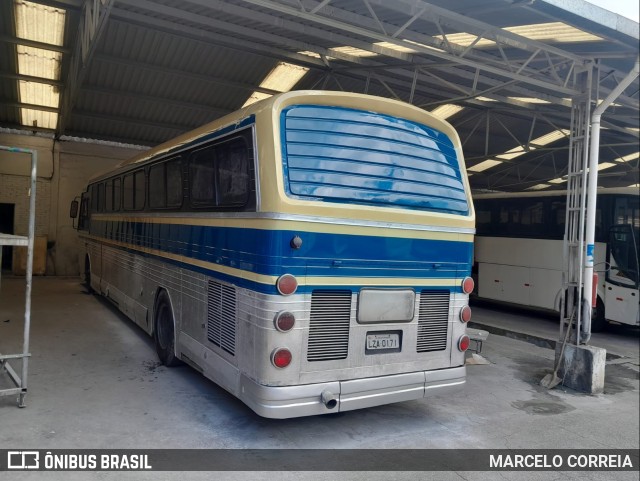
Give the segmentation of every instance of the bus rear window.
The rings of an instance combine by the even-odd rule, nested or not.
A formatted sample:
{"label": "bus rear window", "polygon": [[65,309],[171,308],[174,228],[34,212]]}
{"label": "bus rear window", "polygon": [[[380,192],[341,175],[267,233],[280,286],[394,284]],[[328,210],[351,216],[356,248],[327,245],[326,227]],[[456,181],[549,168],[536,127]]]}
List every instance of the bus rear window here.
{"label": "bus rear window", "polygon": [[371,112],[336,107],[301,105],[285,109],[282,114],[281,127],[286,195],[296,198],[331,202],[398,207],[464,215],[469,214],[469,207],[457,156],[451,139],[443,133],[427,126],[403,119]]}

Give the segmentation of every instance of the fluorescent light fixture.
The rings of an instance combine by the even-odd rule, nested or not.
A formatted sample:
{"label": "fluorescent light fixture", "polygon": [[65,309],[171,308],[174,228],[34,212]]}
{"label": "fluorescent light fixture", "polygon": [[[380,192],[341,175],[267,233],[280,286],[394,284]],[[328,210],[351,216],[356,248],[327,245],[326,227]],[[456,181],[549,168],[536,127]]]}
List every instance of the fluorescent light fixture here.
{"label": "fluorescent light fixture", "polygon": [[542,184],[537,184],[526,189],[524,190],[542,190],[551,187],[551,185],[544,183],[540,183]]}
{"label": "fluorescent light fixture", "polygon": [[495,166],[500,164],[504,162],[494,159],[487,159],[487,160],[466,169],[470,172],[481,172]]}
{"label": "fluorescent light fixture", "polygon": [[372,57],[378,55],[377,53],[370,51],[365,50],[350,46],[339,46],[341,47],[336,47],[329,49],[339,53],[350,55],[356,57]]}
{"label": "fluorescent light fixture", "polygon": [[638,183],[629,185],[627,186],[630,187],[640,188],[640,184]]}
{"label": "fluorescent light fixture", "polygon": [[454,104],[445,104],[437,107],[430,112],[440,118],[444,120],[456,114],[465,108]]}
{"label": "fluorescent light fixture", "polygon": [[[503,30],[525,37],[532,40],[556,43],[570,43],[585,42],[602,41],[602,38],[561,22],[551,22],[538,24],[504,27]],[[449,42],[464,47],[468,47],[477,39],[477,35],[462,32],[458,33],[447,34],[446,37]],[[495,41],[485,38],[481,38],[474,44],[474,48],[495,47]],[[443,40],[443,36],[438,35],[433,37]]]}
{"label": "fluorescent light fixture", "polygon": [[481,96],[474,98],[477,100],[485,102],[496,102],[496,100],[494,99],[482,96]]}
{"label": "fluorescent light fixture", "polygon": [[[265,78],[261,83],[259,87],[282,92],[289,92],[303,76],[308,72],[308,68],[295,65],[283,62],[280,62]],[[270,97],[272,95],[254,91],[243,106],[243,108],[256,102]]]}

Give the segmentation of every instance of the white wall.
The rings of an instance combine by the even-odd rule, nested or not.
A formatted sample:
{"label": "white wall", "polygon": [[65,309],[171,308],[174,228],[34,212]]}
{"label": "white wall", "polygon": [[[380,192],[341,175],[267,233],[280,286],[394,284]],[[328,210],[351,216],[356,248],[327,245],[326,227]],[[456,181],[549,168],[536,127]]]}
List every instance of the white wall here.
{"label": "white wall", "polygon": [[[46,235],[48,241],[47,264],[46,275],[79,275],[77,250],[78,246],[77,233],[69,216],[70,202],[85,189],[89,178],[99,173],[109,170],[122,161],[138,154],[139,150],[77,142],[62,142],[40,137],[0,133],[0,145],[33,149],[38,149],[38,177],[36,196],[36,235]],[[0,203],[15,203],[14,234],[26,235],[28,228],[28,197],[30,156],[26,154],[17,154],[0,151]]]}

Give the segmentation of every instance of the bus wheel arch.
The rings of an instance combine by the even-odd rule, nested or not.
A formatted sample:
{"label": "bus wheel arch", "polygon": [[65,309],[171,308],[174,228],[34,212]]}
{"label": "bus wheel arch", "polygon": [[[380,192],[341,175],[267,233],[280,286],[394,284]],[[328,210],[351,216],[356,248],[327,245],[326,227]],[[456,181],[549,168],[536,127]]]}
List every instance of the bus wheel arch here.
{"label": "bus wheel arch", "polygon": [[159,288],[156,293],[156,298],[154,303],[153,320],[153,336],[156,352],[163,365],[170,367],[180,365],[180,361],[176,355],[176,331],[174,311],[168,291],[163,288]]}
{"label": "bus wheel arch", "polygon": [[591,332],[600,332],[606,329],[608,324],[606,320],[605,313],[605,307],[603,302],[600,296],[597,296],[597,300],[596,305],[594,309],[591,324]]}

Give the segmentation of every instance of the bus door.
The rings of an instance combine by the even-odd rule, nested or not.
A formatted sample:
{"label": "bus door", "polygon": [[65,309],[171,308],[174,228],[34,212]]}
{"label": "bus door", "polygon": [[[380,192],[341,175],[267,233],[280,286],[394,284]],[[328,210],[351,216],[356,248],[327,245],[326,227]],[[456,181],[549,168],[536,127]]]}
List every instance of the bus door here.
{"label": "bus door", "polygon": [[638,241],[639,230],[631,225],[614,225],[609,232],[609,239],[607,245],[607,261],[608,267],[605,279],[605,319],[625,324],[637,325],[639,317],[639,296],[638,292],[639,282]]}

